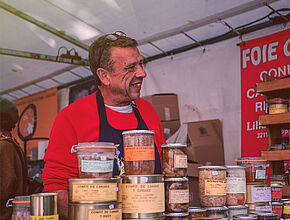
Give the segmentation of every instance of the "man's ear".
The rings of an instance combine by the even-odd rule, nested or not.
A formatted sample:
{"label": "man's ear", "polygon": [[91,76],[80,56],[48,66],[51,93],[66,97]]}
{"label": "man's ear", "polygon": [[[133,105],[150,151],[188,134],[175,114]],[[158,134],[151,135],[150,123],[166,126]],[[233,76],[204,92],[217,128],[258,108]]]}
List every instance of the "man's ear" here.
{"label": "man's ear", "polygon": [[110,83],[110,82],[108,74],[109,74],[108,71],[102,68],[98,68],[97,70],[97,74],[99,78],[102,83],[102,85],[109,85]]}

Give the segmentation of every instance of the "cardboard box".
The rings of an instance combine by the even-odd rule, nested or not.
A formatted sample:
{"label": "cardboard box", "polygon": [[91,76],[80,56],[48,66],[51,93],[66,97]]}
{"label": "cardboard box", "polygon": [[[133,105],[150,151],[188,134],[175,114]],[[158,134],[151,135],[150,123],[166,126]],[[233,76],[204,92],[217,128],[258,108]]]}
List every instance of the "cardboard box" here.
{"label": "cardboard box", "polygon": [[144,99],[148,101],[152,104],[158,115],[161,121],[179,120],[179,114],[178,99],[176,94],[170,93],[164,93],[160,94],[155,94],[147,96],[141,97]]}
{"label": "cardboard box", "polygon": [[161,122],[162,126],[165,139],[167,139],[171,136],[179,129],[180,125],[180,121],[179,120],[175,120],[173,121],[165,121]]}
{"label": "cardboard box", "polygon": [[188,170],[189,188],[189,206],[192,207],[192,206],[196,207],[200,207],[199,193],[198,178],[198,177],[199,172],[198,167],[203,165],[202,164],[190,163],[188,163]]}
{"label": "cardboard box", "polygon": [[197,162],[202,164],[215,165],[225,165],[224,154],[223,139],[221,125],[220,120],[216,119],[214,120],[201,121],[195,122],[191,122],[187,123],[188,133],[188,145],[187,150],[188,160],[191,162]]}

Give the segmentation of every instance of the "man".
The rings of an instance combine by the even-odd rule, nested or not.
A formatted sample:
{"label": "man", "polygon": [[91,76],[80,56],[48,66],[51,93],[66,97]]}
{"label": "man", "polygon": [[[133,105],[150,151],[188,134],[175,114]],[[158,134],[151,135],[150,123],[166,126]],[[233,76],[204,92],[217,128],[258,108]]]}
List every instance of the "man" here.
{"label": "man", "polygon": [[140,98],[140,92],[143,80],[146,76],[142,63],[142,58],[137,48],[137,42],[121,32],[102,36],[91,45],[89,51],[89,57],[90,67],[98,85],[99,91],[76,101],[61,111],[58,115],[56,119],[51,132],[49,144],[45,157],[45,166],[43,176],[45,191],[53,191],[58,193],[59,197],[59,211],[60,215],[66,218],[68,214],[67,208],[68,204],[67,190],[68,186],[68,178],[78,178],[77,160],[76,155],[71,153],[71,147],[76,144],[83,142],[112,142],[119,145],[117,150],[120,154],[118,160],[114,162],[114,166],[113,175],[119,175],[120,171],[117,164],[124,159],[123,148],[122,132],[126,130],[138,129],[155,131],[154,142],[155,140],[155,173],[161,173],[161,164],[160,160],[161,150],[161,145],[165,143],[161,123],[154,109],[150,103]]}
{"label": "man", "polygon": [[10,220],[12,213],[12,208],[6,208],[6,204],[7,200],[15,197],[16,196],[25,195],[25,186],[27,174],[27,170],[26,161],[24,153],[20,147],[12,137],[11,132],[15,126],[19,118],[18,111],[17,107],[13,103],[6,99],[0,97],[0,220]]}

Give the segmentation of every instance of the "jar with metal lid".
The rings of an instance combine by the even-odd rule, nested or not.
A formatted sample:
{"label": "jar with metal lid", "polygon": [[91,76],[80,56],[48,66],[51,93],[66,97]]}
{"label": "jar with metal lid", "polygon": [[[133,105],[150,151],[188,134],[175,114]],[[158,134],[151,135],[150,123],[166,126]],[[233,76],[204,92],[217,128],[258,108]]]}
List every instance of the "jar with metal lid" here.
{"label": "jar with metal lid", "polygon": [[266,175],[266,171],[267,163],[264,157],[243,157],[236,160],[236,161],[238,165],[247,167],[246,168],[246,183],[249,184],[261,184],[265,183],[266,179],[267,179]]}
{"label": "jar with metal lid", "polygon": [[226,203],[226,193],[227,189],[226,172],[226,167],[222,166],[200,166],[202,167],[198,167],[199,171],[199,192],[200,202],[201,206],[210,207],[224,206]]}
{"label": "jar with metal lid", "polygon": [[163,174],[164,176],[169,178],[174,177],[183,177],[187,176],[187,155],[185,151],[187,146],[184,144],[177,143],[173,143],[171,144],[166,144],[162,145],[162,168]]}
{"label": "jar with metal lid", "polygon": [[188,220],[189,218],[188,219],[189,213],[187,212],[180,212],[178,213],[166,213],[165,216],[165,220]]}
{"label": "jar with metal lid", "polygon": [[207,210],[203,208],[197,207],[189,207],[188,210],[189,215],[189,219],[196,219],[205,218],[206,216],[206,214]]}
{"label": "jar with metal lid", "polygon": [[275,212],[277,212],[279,217],[282,217],[283,203],[281,202],[273,202],[271,203],[272,207],[272,211]]}
{"label": "jar with metal lid", "polygon": [[154,135],[155,131],[151,130],[130,130],[122,132],[123,137],[124,155],[124,163],[125,173],[128,175],[153,175],[155,167],[155,156]]}
{"label": "jar with metal lid", "polygon": [[227,187],[226,204],[227,205],[233,206],[240,205],[244,205],[246,200],[246,182],[245,167],[241,166],[226,166],[227,170],[226,171]]}
{"label": "jar with metal lid", "polygon": [[233,218],[233,220],[245,220],[243,219],[250,220],[257,220],[258,218],[258,216],[253,214],[237,214],[239,215],[234,215]]}
{"label": "jar with metal lid", "polygon": [[288,101],[287,99],[277,98],[272,98],[274,99],[269,99],[266,101],[267,111],[268,114],[275,114],[284,113],[288,112]]}
{"label": "jar with metal lid", "polygon": [[13,199],[9,199],[7,202],[6,207],[13,207],[12,216],[11,215],[11,220],[29,220],[30,218],[30,196],[17,196]]}
{"label": "jar with metal lid", "polygon": [[228,216],[230,219],[234,216],[240,214],[248,214],[248,206],[244,205],[238,205],[234,206],[227,206],[228,210]]}
{"label": "jar with metal lid", "polygon": [[258,220],[276,220],[281,219],[277,216],[279,215],[275,212],[274,212],[259,211],[254,213],[257,215],[258,215]]}
{"label": "jar with metal lid", "polygon": [[283,203],[283,207],[282,216],[284,219],[289,218],[290,218],[290,201],[284,201]]}
{"label": "jar with metal lid", "polygon": [[180,177],[178,178],[167,178],[163,181],[165,181],[165,210],[167,213],[178,212],[186,212],[188,211],[189,203],[189,189],[188,178],[184,177]]}
{"label": "jar with metal lid", "polygon": [[227,218],[228,216],[228,208],[224,206],[220,207],[208,207],[204,208],[207,210],[207,217],[211,219],[220,218]]}
{"label": "jar with metal lid", "polygon": [[272,201],[276,201],[277,202],[281,201],[282,197],[282,189],[283,185],[281,184],[273,183],[275,184],[270,184],[271,188],[271,195]]}

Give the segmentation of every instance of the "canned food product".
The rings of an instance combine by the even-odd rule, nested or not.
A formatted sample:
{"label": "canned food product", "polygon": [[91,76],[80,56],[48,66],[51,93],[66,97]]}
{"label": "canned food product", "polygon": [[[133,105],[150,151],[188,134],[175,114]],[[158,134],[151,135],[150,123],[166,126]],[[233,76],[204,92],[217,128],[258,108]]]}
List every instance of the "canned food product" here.
{"label": "canned food product", "polygon": [[226,172],[226,168],[223,166],[202,166],[197,168],[199,168],[199,193],[201,206],[209,207],[224,206],[226,203],[226,193],[227,189]]}
{"label": "canned food product", "polygon": [[282,189],[283,185],[282,184],[278,184],[277,183],[269,185],[271,186],[271,195],[272,201],[277,201],[277,202],[281,201],[282,197]]}
{"label": "canned food product", "polygon": [[273,202],[271,203],[272,207],[272,211],[277,212],[279,217],[282,217],[283,203],[279,202]]}
{"label": "canned food product", "polygon": [[258,218],[258,216],[253,214],[237,214],[239,215],[234,215],[233,218],[233,220],[245,220],[243,219],[250,220],[257,220]]}
{"label": "canned food product", "polygon": [[36,193],[38,194],[34,194],[30,195],[30,215],[35,217],[36,216],[48,216],[52,217],[49,219],[58,219],[57,202],[58,198],[58,194],[56,193]]}
{"label": "canned food product", "polygon": [[11,220],[29,220],[30,218],[30,196],[15,196],[15,198],[11,199],[8,200],[6,205],[7,209],[8,207],[12,207],[13,209],[12,213]]}
{"label": "canned food product", "polygon": [[246,168],[246,183],[249,184],[261,184],[265,183],[266,179],[267,179],[266,174],[266,169],[267,165],[266,160],[262,157],[243,157],[236,160],[238,165],[245,166]]}
{"label": "canned food product", "polygon": [[274,98],[272,99],[268,99],[266,102],[267,107],[268,111],[267,110],[268,114],[275,114],[284,113],[288,112],[288,100],[286,99],[278,98]]}
{"label": "canned food product", "polygon": [[166,144],[162,145],[162,166],[163,174],[164,176],[169,178],[174,177],[183,177],[187,176],[187,156],[185,150],[187,145],[178,143],[173,143],[175,144]]}
{"label": "canned food product", "polygon": [[207,217],[211,219],[220,218],[227,218],[228,216],[227,214],[228,208],[224,206],[220,207],[208,207],[204,208],[207,210]]}
{"label": "canned food product", "polygon": [[284,219],[290,218],[290,201],[284,201],[283,204],[283,212],[282,210],[283,214],[282,215]]}
{"label": "canned food product", "polygon": [[267,202],[271,202],[271,186],[270,188],[268,184],[259,184],[249,185],[248,183],[247,188],[247,194],[246,203],[256,203]]}
{"label": "canned food product", "polygon": [[241,166],[226,166],[227,170],[226,169],[227,181],[227,188],[226,205],[234,206],[239,205],[244,205],[246,200],[246,182],[245,167]]}
{"label": "canned food product", "polygon": [[188,211],[189,203],[189,189],[188,178],[184,177],[180,177],[178,178],[168,178],[164,180],[165,182],[165,210],[167,213],[178,212],[186,212]]}
{"label": "canned food product", "polygon": [[206,216],[206,211],[207,213],[206,209],[198,207],[189,207],[188,210],[189,215],[189,219],[196,219],[205,218]]}
{"label": "canned food product", "polygon": [[234,217],[233,216],[240,214],[248,214],[248,206],[244,205],[237,205],[235,206],[227,206],[228,210],[228,216],[230,219]]}
{"label": "canned food product", "polygon": [[124,155],[124,166],[126,175],[153,175],[155,167],[155,156],[154,135],[154,131],[148,130],[130,130],[122,132],[123,137]]}
{"label": "canned food product", "polygon": [[180,213],[166,213],[165,216],[165,220],[188,220],[189,218],[188,219],[189,213],[187,212],[182,212]]}
{"label": "canned food product", "polygon": [[256,215],[258,215],[258,220],[278,220],[279,218],[277,213],[275,212],[268,212],[258,211],[260,212],[255,212]]}
{"label": "canned food product", "polygon": [[82,178],[112,178],[113,169],[115,152],[116,148],[113,143],[103,142],[88,142],[86,143],[80,143],[77,145],[72,146],[71,152],[73,153],[77,152],[79,177]]}

